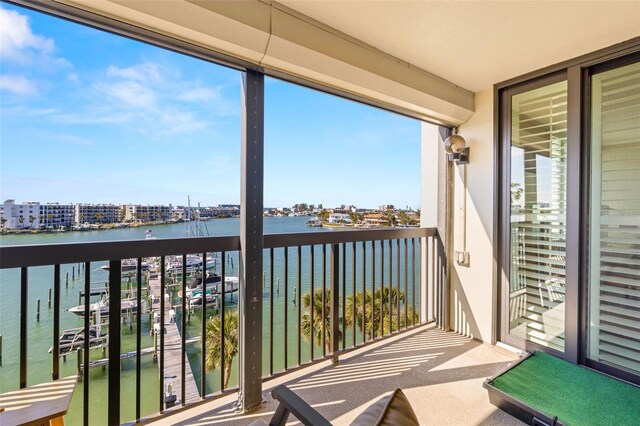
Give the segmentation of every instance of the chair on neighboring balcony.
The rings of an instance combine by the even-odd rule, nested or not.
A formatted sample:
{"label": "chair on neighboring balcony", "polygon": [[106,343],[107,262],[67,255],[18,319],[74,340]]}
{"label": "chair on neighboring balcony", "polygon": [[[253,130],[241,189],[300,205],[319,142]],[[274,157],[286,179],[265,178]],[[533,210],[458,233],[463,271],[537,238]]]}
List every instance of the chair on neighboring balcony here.
{"label": "chair on neighboring balcony", "polygon": [[[389,426],[393,425],[418,426],[419,422],[410,404],[402,390],[398,388],[389,395],[382,398],[371,405],[352,422],[351,426],[364,426],[374,425]],[[306,426],[331,426],[331,423],[306,402],[283,384],[273,389],[271,393],[273,398],[280,402],[268,425],[273,426],[284,426],[290,413]],[[267,424],[264,420],[252,423],[252,425]]]}

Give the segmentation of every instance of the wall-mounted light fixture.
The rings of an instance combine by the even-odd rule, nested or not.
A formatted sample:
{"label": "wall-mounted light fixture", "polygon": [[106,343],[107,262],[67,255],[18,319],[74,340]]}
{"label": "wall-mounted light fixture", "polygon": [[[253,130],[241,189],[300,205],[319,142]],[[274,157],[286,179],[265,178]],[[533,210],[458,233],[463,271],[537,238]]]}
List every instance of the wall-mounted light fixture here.
{"label": "wall-mounted light fixture", "polygon": [[469,152],[470,148],[466,147],[466,142],[464,138],[456,133],[448,137],[444,142],[444,150],[448,155],[448,161],[454,161],[458,164],[469,164]]}

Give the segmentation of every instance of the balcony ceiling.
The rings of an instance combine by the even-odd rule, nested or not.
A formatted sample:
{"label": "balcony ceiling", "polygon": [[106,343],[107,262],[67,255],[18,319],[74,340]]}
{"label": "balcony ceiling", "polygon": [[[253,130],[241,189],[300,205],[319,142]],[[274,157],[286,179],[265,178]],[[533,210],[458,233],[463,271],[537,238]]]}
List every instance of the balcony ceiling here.
{"label": "balcony ceiling", "polygon": [[452,2],[387,0],[383,1],[320,1],[280,0],[280,3],[420,68],[428,71],[473,92],[488,88],[493,84],[636,37],[640,36],[640,1],[604,1],[552,2],[530,1],[521,2],[473,1]]}

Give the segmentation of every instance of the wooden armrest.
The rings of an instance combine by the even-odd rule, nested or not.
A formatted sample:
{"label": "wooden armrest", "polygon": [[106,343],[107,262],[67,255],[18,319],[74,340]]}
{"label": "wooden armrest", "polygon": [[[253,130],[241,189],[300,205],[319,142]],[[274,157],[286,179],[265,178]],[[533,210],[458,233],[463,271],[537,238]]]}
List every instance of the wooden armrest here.
{"label": "wooden armrest", "polygon": [[320,415],[315,409],[284,385],[281,385],[274,388],[271,393],[272,397],[279,402],[278,407],[270,422],[270,426],[285,426],[289,413],[291,413],[301,422],[307,426],[331,426],[330,422]]}

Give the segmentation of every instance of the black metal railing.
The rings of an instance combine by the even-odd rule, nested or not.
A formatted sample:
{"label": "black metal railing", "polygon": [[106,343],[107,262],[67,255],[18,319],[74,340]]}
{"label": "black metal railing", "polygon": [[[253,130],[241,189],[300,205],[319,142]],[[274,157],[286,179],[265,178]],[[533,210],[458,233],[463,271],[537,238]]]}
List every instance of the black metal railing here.
{"label": "black metal railing", "polygon": [[[59,379],[61,370],[60,360],[77,351],[78,372],[82,374],[82,408],[74,407],[83,424],[90,424],[96,416],[106,414],[109,425],[173,411],[170,391],[165,387],[168,372],[177,372],[180,378],[180,407],[198,399],[211,398],[237,390],[237,379],[226,385],[225,375],[233,359],[226,359],[230,336],[227,313],[236,309],[232,300],[234,287],[227,293],[227,272],[239,270],[239,236],[199,238],[0,247],[0,270],[19,268],[19,283],[7,279],[1,286],[16,286],[16,300],[19,304],[19,326],[18,387],[23,388],[43,379],[29,377],[29,310],[30,272],[32,268],[47,267],[53,269],[51,380]],[[337,359],[341,353],[432,320],[440,310],[438,296],[442,294],[442,249],[435,228],[418,228],[264,235],[263,333],[268,336],[269,363],[262,369],[265,380],[308,364],[330,358]],[[63,274],[67,270],[64,290],[68,300],[69,265],[78,265],[78,282],[83,281],[83,343],[70,349],[60,342]],[[158,395],[151,407],[143,401],[143,356],[152,353],[143,347],[143,297],[149,299],[149,310],[157,312],[160,332],[154,336],[153,356],[158,366]],[[108,263],[108,349],[106,359],[96,360],[91,348],[100,327],[92,310],[103,309],[90,298],[96,291],[94,269],[96,262]],[[202,280],[201,328],[197,337],[187,338],[194,308],[187,299],[189,281],[195,274]],[[220,358],[216,368],[220,381],[207,372],[208,321],[217,315],[219,322],[220,338],[214,339]],[[122,379],[123,362],[130,358],[135,359],[135,403],[124,415],[120,396],[129,379]],[[90,372],[91,365],[107,367],[107,398],[91,398],[93,376]],[[214,266],[221,283],[213,308],[207,306],[208,256],[214,256]],[[132,331],[135,323],[134,351],[126,351],[121,337],[127,320]],[[176,327],[178,341],[165,331],[168,312],[170,325],[175,310],[179,314]],[[192,368],[201,373],[196,396],[187,386]],[[189,254],[197,254],[203,259],[199,269],[187,268]],[[169,255],[181,258],[181,269],[166,270]],[[157,270],[144,271],[144,261],[152,258],[157,260]],[[135,268],[123,276],[123,265],[133,263],[127,259],[135,259]],[[164,299],[169,287],[180,295],[178,303],[171,297]],[[127,276],[127,298],[135,291],[134,299],[123,299],[123,283]],[[159,313],[154,307],[154,291],[159,291]],[[152,331],[157,321],[149,316],[148,328]],[[135,312],[126,310],[135,301]],[[424,291],[434,296],[428,301]]]}

